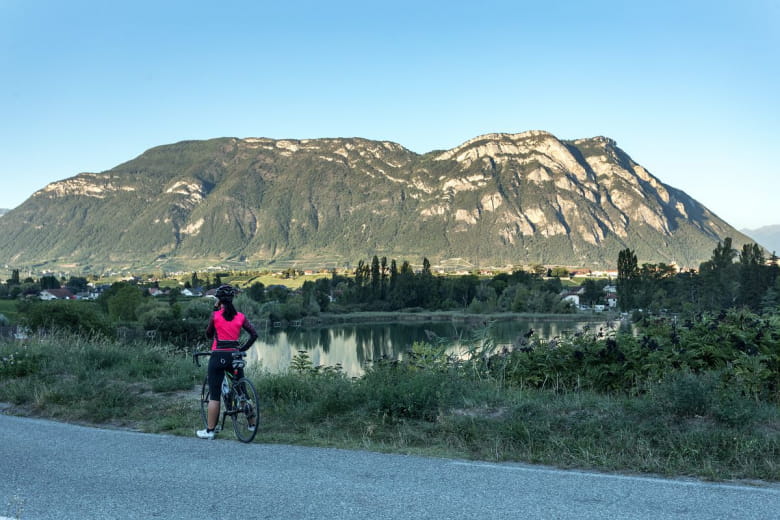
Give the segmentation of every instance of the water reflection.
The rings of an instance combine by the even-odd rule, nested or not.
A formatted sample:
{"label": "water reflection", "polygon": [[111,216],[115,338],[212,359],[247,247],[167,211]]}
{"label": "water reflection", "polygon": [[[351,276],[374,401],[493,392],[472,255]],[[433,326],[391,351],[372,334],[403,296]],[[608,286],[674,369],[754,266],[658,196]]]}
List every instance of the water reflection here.
{"label": "water reflection", "polygon": [[476,337],[486,335],[498,345],[518,344],[531,330],[535,336],[549,339],[589,327],[594,330],[610,327],[605,322],[592,322],[513,320],[492,322],[488,327],[448,322],[341,325],[323,328],[295,328],[262,335],[249,352],[249,362],[255,366],[272,373],[284,372],[289,368],[294,356],[303,349],[307,352],[314,366],[333,366],[340,364],[348,376],[362,376],[366,362],[381,359],[401,359],[415,341],[446,341],[452,353],[460,351]]}

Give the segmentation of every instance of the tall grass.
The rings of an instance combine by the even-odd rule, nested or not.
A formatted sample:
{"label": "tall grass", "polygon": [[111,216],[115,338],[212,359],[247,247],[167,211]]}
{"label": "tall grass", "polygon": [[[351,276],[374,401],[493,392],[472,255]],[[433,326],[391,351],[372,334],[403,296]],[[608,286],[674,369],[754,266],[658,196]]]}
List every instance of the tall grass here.
{"label": "tall grass", "polygon": [[55,334],[50,336],[36,337],[24,343],[0,343],[0,399],[28,412],[65,420],[92,423],[107,423],[117,426],[142,423],[153,429],[160,419],[179,398],[167,399],[166,394],[192,390],[199,376],[188,357],[184,353],[163,345],[124,344],[97,337],[93,338],[69,334]]}

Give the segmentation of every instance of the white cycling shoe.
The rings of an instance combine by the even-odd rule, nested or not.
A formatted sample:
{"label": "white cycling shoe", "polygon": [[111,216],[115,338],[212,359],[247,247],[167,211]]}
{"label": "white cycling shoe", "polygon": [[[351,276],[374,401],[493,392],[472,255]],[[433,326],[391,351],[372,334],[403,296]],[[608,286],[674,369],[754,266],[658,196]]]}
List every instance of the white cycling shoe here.
{"label": "white cycling shoe", "polygon": [[204,430],[198,430],[196,433],[197,437],[203,439],[212,440],[215,438],[216,434],[216,430],[210,432],[206,429],[202,429]]}

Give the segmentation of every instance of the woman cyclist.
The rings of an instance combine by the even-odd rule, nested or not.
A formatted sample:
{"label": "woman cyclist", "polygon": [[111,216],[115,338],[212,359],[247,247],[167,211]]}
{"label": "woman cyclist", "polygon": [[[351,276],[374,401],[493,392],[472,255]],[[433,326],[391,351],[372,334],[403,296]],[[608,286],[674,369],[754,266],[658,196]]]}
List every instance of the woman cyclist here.
{"label": "woman cyclist", "polygon": [[[220,285],[215,294],[217,301],[214,311],[211,316],[206,332],[206,336],[213,340],[208,368],[209,396],[207,419],[207,428],[196,432],[198,437],[204,439],[213,439],[219,418],[221,386],[226,370],[232,370],[233,353],[248,350],[258,337],[255,329],[243,313],[238,312],[232,302],[237,290],[229,285]],[[250,336],[246,343],[242,346],[239,341],[242,329],[246,331]],[[238,378],[243,377],[243,369],[239,369]]]}

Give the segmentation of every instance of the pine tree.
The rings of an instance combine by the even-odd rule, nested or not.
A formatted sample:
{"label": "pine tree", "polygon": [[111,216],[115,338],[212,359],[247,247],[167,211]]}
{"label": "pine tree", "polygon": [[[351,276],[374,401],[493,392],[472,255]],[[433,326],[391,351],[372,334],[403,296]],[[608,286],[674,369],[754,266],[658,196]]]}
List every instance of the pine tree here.
{"label": "pine tree", "polygon": [[636,298],[639,282],[639,274],[636,255],[631,249],[627,248],[620,251],[618,257],[618,269],[617,284],[618,304],[621,310],[626,311],[633,309],[635,306]]}
{"label": "pine tree", "polygon": [[387,296],[388,285],[389,269],[387,263],[387,257],[383,256],[380,262],[380,300],[386,300]]}
{"label": "pine tree", "polygon": [[380,265],[378,257],[376,255],[372,257],[371,270],[371,288],[372,298],[375,300],[380,298],[381,292],[381,276]]}

